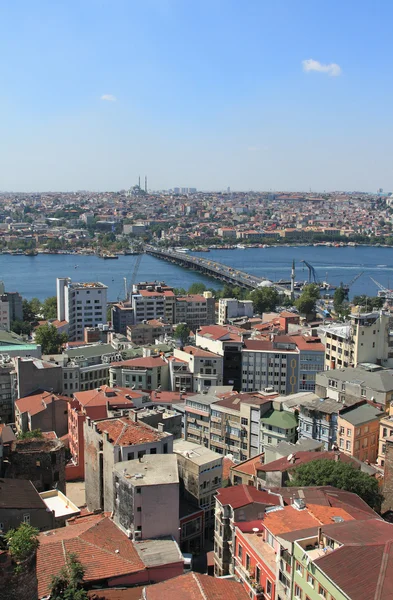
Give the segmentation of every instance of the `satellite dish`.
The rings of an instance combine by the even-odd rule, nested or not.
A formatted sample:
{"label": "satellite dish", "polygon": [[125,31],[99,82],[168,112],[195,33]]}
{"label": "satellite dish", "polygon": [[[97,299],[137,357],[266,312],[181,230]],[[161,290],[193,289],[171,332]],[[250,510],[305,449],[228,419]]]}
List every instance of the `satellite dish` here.
{"label": "satellite dish", "polygon": [[251,530],[255,533],[258,533],[259,532],[259,528],[255,527]]}
{"label": "satellite dish", "polygon": [[292,454],[290,454],[289,456],[288,454],[287,461],[291,461],[294,455]]}

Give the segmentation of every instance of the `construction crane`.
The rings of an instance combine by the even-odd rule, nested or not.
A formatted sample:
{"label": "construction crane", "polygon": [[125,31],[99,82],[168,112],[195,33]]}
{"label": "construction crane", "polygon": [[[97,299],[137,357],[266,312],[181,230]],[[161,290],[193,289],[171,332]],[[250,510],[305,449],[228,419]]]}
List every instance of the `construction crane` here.
{"label": "construction crane", "polygon": [[[127,279],[128,278],[124,277],[124,302],[130,301],[132,293],[132,289],[136,279],[137,275],[143,255],[142,253],[137,255],[137,256],[129,283],[128,284]],[[120,293],[117,300],[120,301]]]}
{"label": "construction crane", "polygon": [[391,290],[387,288],[381,284],[372,277],[370,275],[370,278],[379,289],[378,293],[378,297],[380,297],[385,298],[390,300],[393,299],[393,290]]}
{"label": "construction crane", "polygon": [[318,284],[318,278],[315,270],[313,266],[306,261],[305,260],[301,260],[300,262],[305,264],[308,269],[309,273],[308,280],[309,283],[313,283]]}
{"label": "construction crane", "polygon": [[350,288],[364,273],[364,270],[356,275],[346,284],[342,284],[342,286],[346,295],[348,295]]}

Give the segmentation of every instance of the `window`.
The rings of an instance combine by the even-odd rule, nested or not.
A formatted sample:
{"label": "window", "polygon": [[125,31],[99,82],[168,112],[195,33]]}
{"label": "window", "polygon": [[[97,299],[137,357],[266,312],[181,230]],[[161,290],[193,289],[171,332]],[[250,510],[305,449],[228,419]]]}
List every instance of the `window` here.
{"label": "window", "polygon": [[350,437],[351,437],[351,433],[352,433],[350,428],[347,428],[347,436]]}
{"label": "window", "polygon": [[245,565],[247,570],[251,569],[250,568],[250,557],[247,553],[246,555],[246,565]]}
{"label": "window", "polygon": [[339,445],[340,443],[340,448],[344,448],[344,439],[342,438],[340,438]]}
{"label": "window", "polygon": [[141,512],[142,508],[141,507],[137,507],[137,512]]}
{"label": "window", "polygon": [[387,437],[387,428],[385,427],[384,426],[383,431],[382,437]]}
{"label": "window", "polygon": [[155,454],[157,453],[157,449],[155,448],[151,448],[150,450],[150,454]]}
{"label": "window", "polygon": [[26,524],[30,525],[30,514],[28,513],[23,515],[23,522]]}
{"label": "window", "polygon": [[314,587],[314,579],[310,573],[308,573],[307,576],[307,583],[312,587]]}
{"label": "window", "polygon": [[320,585],[318,587],[318,591],[319,595],[323,598],[327,598],[327,593],[325,589]]}
{"label": "window", "polygon": [[134,452],[128,452],[127,456],[127,460],[133,460],[134,458]]}
{"label": "window", "polygon": [[346,442],[346,450],[349,451],[351,450],[351,443],[348,439]]}
{"label": "window", "polygon": [[241,419],[241,424],[247,426],[248,426],[248,419],[243,417]]}
{"label": "window", "polygon": [[166,442],[163,446],[163,453],[166,454],[168,453],[168,445]]}
{"label": "window", "polygon": [[239,543],[238,548],[238,556],[240,560],[242,560],[243,550],[242,546]]}
{"label": "window", "polygon": [[266,593],[270,598],[272,591],[272,583],[268,580],[266,580]]}
{"label": "window", "polygon": [[137,494],[141,494],[141,489],[139,486],[137,489],[136,487],[136,492]]}
{"label": "window", "polygon": [[260,581],[261,571],[259,567],[257,566],[256,565],[255,578],[255,580],[259,585]]}
{"label": "window", "polygon": [[295,583],[294,592],[295,598],[302,599],[302,592],[301,588],[297,585]]}
{"label": "window", "polygon": [[345,429],[342,425],[340,428],[340,435],[344,435],[345,431]]}
{"label": "window", "polygon": [[297,560],[296,563],[296,572],[299,573],[302,577],[303,573],[303,567]]}

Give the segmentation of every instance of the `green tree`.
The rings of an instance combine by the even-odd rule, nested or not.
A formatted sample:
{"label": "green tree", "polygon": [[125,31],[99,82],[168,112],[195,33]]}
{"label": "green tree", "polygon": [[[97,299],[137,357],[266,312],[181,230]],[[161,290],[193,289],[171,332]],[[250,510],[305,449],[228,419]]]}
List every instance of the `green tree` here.
{"label": "green tree", "polygon": [[273,287],[261,287],[254,290],[250,293],[249,297],[253,302],[254,307],[254,311],[261,314],[264,312],[269,312],[274,311],[279,302],[280,296],[276,289]]}
{"label": "green tree", "polygon": [[206,291],[206,287],[205,284],[198,282],[195,282],[189,287],[188,292],[188,294],[194,295],[192,294],[204,294],[202,293]]}
{"label": "green tree", "polygon": [[29,557],[32,553],[34,551],[38,548],[39,544],[38,538],[39,530],[23,522],[17,529],[11,529],[4,535],[7,542],[10,555],[14,558],[15,561],[22,561]]}
{"label": "green tree", "polygon": [[44,318],[48,320],[52,319],[56,319],[57,315],[57,300],[56,296],[54,296],[46,298],[41,307],[41,311]]}
{"label": "green tree", "polygon": [[187,343],[190,332],[190,329],[186,324],[182,323],[177,325],[174,332],[175,336],[175,338],[180,340],[181,344],[184,345]]}
{"label": "green tree", "polygon": [[18,439],[24,440],[25,439],[34,439],[41,438],[43,437],[41,429],[37,429],[33,430],[24,432],[20,432],[18,435]]}
{"label": "green tree", "polygon": [[296,301],[295,304],[300,313],[308,315],[315,313],[316,303],[320,296],[319,287],[315,284],[309,284],[305,286],[301,295]]}
{"label": "green tree", "polygon": [[68,553],[66,556],[66,564],[57,575],[52,578],[50,593],[51,600],[88,600],[88,595],[86,591],[83,587],[83,581],[85,570],[83,566],[78,559],[77,553]]}
{"label": "green tree", "polygon": [[380,510],[381,503],[383,499],[379,489],[378,480],[355,468],[351,463],[332,460],[323,459],[312,461],[295,469],[293,477],[288,486],[319,486],[330,485],[357,494],[370,506],[376,510]]}
{"label": "green tree", "polygon": [[44,354],[55,354],[60,352],[61,347],[68,339],[66,333],[58,333],[56,327],[50,324],[46,324],[41,326],[36,329],[35,335],[35,339],[37,344],[41,345],[43,355]]}
{"label": "green tree", "polygon": [[23,321],[29,323],[37,322],[36,321],[36,314],[34,309],[32,305],[28,300],[24,299],[22,303],[23,315]]}
{"label": "green tree", "polygon": [[340,310],[342,305],[346,298],[346,293],[344,289],[342,284],[340,284],[340,286],[335,290],[333,300],[334,309],[336,313],[340,313]]}
{"label": "green tree", "polygon": [[18,335],[30,335],[33,327],[31,323],[31,322],[20,321],[16,320],[17,321],[12,321],[10,326],[11,330],[12,331]]}

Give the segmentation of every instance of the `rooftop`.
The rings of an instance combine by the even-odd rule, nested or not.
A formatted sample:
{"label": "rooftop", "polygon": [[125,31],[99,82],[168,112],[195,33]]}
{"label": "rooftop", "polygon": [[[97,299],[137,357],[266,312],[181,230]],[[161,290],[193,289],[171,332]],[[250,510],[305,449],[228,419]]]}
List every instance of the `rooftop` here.
{"label": "rooftop", "polygon": [[40,495],[32,483],[29,480],[1,478],[0,481],[0,508],[3,509],[46,509],[45,504]]}
{"label": "rooftop", "polygon": [[381,419],[386,413],[385,413],[366,403],[362,405],[357,407],[347,410],[339,415],[340,418],[355,426],[359,426],[366,423],[377,420]]}
{"label": "rooftop", "polygon": [[204,446],[200,445],[182,439],[178,439],[173,441],[173,453],[182,455],[192,462],[198,465],[204,465],[210,462],[222,460],[223,456],[209,449]]}
{"label": "rooftop", "polygon": [[133,399],[139,399],[145,395],[144,393],[132,390],[128,388],[119,388],[121,387],[111,388],[108,386],[101,386],[101,387],[93,390],[79,391],[74,393],[74,398],[84,407],[89,406],[106,406],[107,404],[116,406],[120,404],[129,405],[131,408],[133,405]]}
{"label": "rooftop", "polygon": [[146,600],[243,600],[249,600],[249,597],[244,587],[238,582],[228,579],[222,579],[200,574],[195,572],[192,572],[145,588],[145,596]]}
{"label": "rooftop", "polygon": [[223,505],[229,505],[234,509],[240,508],[249,504],[256,502],[264,504],[280,506],[281,504],[281,498],[276,494],[266,491],[257,490],[254,486],[242,485],[237,485],[226,488],[222,488],[217,491],[217,500]]}
{"label": "rooftop", "polygon": [[269,410],[260,420],[263,424],[284,429],[291,429],[297,427],[297,420],[294,414],[290,412],[286,411],[273,410]]}
{"label": "rooftop", "polygon": [[69,526],[41,533],[39,537],[40,544],[37,553],[37,572],[39,597],[47,596],[52,578],[65,564],[66,553],[75,552],[85,569],[84,581],[89,582],[100,581],[113,577],[126,575],[145,570],[145,565],[132,543],[104,513],[99,514],[76,518],[74,522]]}
{"label": "rooftop", "polygon": [[69,282],[68,287],[72,288],[73,289],[107,289],[107,286],[100,282],[75,282],[73,283]]}
{"label": "rooftop", "polygon": [[163,565],[167,565],[179,562],[183,562],[183,556],[178,545],[173,538],[160,538],[158,539],[151,539],[138,542],[134,542],[135,549],[141,559],[146,567],[153,567]]}
{"label": "rooftop", "polygon": [[45,410],[46,410],[47,406],[55,402],[60,401],[66,404],[69,400],[69,398],[64,396],[60,396],[51,392],[43,391],[38,392],[25,397],[17,399],[15,402],[15,406],[16,406],[20,413],[29,413],[30,416],[35,415]]}
{"label": "rooftop", "polygon": [[183,347],[182,351],[190,355],[193,355],[198,357],[215,358],[223,358],[218,355],[212,352],[206,350],[200,349],[202,348],[191,346],[187,346]]}
{"label": "rooftop", "polygon": [[130,481],[134,485],[140,487],[154,485],[176,484],[179,483],[178,469],[177,462],[177,458],[175,454],[167,454],[164,461],[162,455],[153,455],[149,454],[144,456],[141,461],[137,460],[123,461],[115,464],[114,468],[118,476]]}
{"label": "rooftop", "polygon": [[316,375],[317,381],[322,379],[327,381],[329,379],[341,381],[348,384],[352,384],[363,385],[377,391],[389,392],[393,390],[393,369],[386,369],[380,368],[376,371],[370,371],[358,366],[355,368],[350,367],[321,372]]}
{"label": "rooftop", "polygon": [[299,402],[298,404],[301,409],[303,408],[311,410],[315,410],[327,414],[334,414],[339,412],[345,405],[341,402],[336,401],[338,400],[327,398],[322,398],[315,394],[311,393],[305,395]]}
{"label": "rooftop", "polygon": [[128,446],[156,442],[171,436],[164,432],[159,432],[153,428],[143,423],[134,421],[126,417],[119,418],[105,419],[101,421],[95,421],[95,427],[99,433],[107,433],[111,444],[121,446]]}
{"label": "rooftop", "polygon": [[161,356],[149,356],[145,357],[136,358],[119,362],[115,362],[111,363],[111,367],[136,368],[142,368],[146,369],[165,366],[167,364]]}
{"label": "rooftop", "polygon": [[266,464],[261,464],[257,466],[257,472],[271,472],[275,471],[284,472],[296,468],[302,464],[306,464],[315,460],[339,460],[350,463],[356,468],[359,468],[358,463],[351,457],[343,453],[336,451],[326,451],[322,452],[306,451],[297,451],[291,455],[276,460]]}
{"label": "rooftop", "polygon": [[80,346],[76,348],[66,348],[65,353],[69,359],[73,359],[81,357],[84,357],[85,359],[108,354],[114,354],[115,351],[111,344],[98,343],[96,344],[92,344]]}
{"label": "rooftop", "polygon": [[55,514],[55,518],[63,517],[68,518],[80,514],[80,510],[76,505],[72,503],[70,499],[66,497],[63,493],[58,490],[53,489],[45,492],[41,492],[40,496],[49,510]]}

